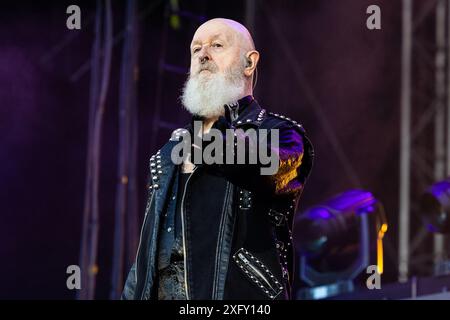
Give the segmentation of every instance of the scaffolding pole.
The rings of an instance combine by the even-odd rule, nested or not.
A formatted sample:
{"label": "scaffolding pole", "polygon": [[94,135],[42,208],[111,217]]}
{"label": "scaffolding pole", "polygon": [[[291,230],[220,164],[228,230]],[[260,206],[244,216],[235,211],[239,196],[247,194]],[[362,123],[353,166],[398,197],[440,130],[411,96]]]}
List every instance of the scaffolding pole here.
{"label": "scaffolding pole", "polygon": [[401,122],[400,135],[401,133],[400,160],[399,221],[399,261],[398,270],[400,283],[408,280],[409,262],[409,236],[410,214],[410,170],[411,148],[411,67],[412,45],[412,0],[403,0],[402,5],[402,36],[401,69]]}
{"label": "scaffolding pole", "polygon": [[[436,7],[436,40],[435,69],[435,102],[436,110],[434,120],[435,148],[434,163],[434,177],[435,181],[440,181],[444,179],[446,166],[445,161],[446,150],[445,139],[445,95],[446,85],[445,81],[446,41],[445,37],[446,21],[446,4],[447,0],[438,0]],[[433,259],[435,267],[436,267],[442,262],[444,253],[444,239],[443,235],[435,233],[433,236],[434,240],[433,247]]]}
{"label": "scaffolding pole", "polygon": [[[421,232],[415,234],[412,240],[414,245],[410,247],[409,243],[412,224],[411,211],[417,212],[419,219],[423,214],[420,210],[420,195],[428,186],[449,176],[450,170],[450,90],[448,81],[450,74],[450,53],[448,48],[450,24],[450,15],[449,0],[435,0],[425,4],[416,2],[419,18],[413,24],[413,0],[403,0],[402,54],[401,119],[400,187],[399,202],[399,281],[406,281],[412,269],[425,270],[413,256],[414,250],[418,248],[421,242],[426,239]],[[421,259],[421,265],[430,262],[434,264],[434,275],[446,257],[446,245],[444,236],[437,234],[432,234],[432,248],[425,248],[427,259]],[[411,73],[412,62],[415,57],[419,71],[426,70],[426,74],[420,74],[415,80]],[[425,41],[420,39],[421,35],[416,33],[422,24],[426,25],[422,35],[426,35]],[[434,42],[430,42],[428,36],[434,24]],[[425,24],[428,15],[434,19],[433,24]],[[413,46],[417,51],[417,57],[412,54]],[[416,120],[417,124],[412,126],[412,119]],[[411,31],[411,23],[415,27]],[[414,109],[412,102],[414,93]],[[429,140],[430,133],[434,136]]]}
{"label": "scaffolding pole", "polygon": [[447,79],[447,85],[446,90],[447,88],[446,101],[446,125],[447,123],[446,132],[446,176],[449,177],[450,175],[450,50],[448,49],[450,45],[450,4],[448,1],[447,8],[447,31],[448,29],[447,36],[447,49],[446,53],[447,61],[447,67],[446,71]]}
{"label": "scaffolding pole", "polygon": [[[137,200],[136,161],[137,119],[136,96],[138,63],[137,58],[138,49],[137,22],[137,5],[135,0],[128,0],[126,9],[125,30],[126,34],[123,46],[119,98],[119,140],[117,181],[115,214],[114,245],[112,269],[110,299],[114,300],[120,297],[123,287],[123,281],[125,266],[125,252],[127,247],[128,253],[133,252],[137,249]],[[130,255],[126,259],[128,268],[130,261]]]}
{"label": "scaffolding pole", "polygon": [[[92,300],[95,296],[96,276],[98,271],[97,260],[97,255],[99,231],[99,221],[100,213],[98,197],[99,191],[100,169],[102,134],[102,130],[105,107],[106,97],[108,91],[111,65],[113,40],[112,37],[112,12],[110,0],[105,0],[105,8],[103,9],[102,1],[98,0],[95,27],[95,38],[93,46],[92,68],[90,92],[91,97],[90,101],[88,146],[86,166],[86,183],[83,218],[82,235],[80,253],[81,283],[82,288],[77,294],[77,299],[85,299]],[[102,61],[101,57],[102,44],[103,42],[105,54]],[[104,10],[105,19],[102,33],[102,18]]]}

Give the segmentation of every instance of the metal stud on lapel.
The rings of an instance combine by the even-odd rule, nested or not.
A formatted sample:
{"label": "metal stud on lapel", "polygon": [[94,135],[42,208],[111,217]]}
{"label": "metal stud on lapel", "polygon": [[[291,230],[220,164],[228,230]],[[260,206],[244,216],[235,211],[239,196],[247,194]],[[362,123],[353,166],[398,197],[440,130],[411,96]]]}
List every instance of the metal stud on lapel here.
{"label": "metal stud on lapel", "polygon": [[151,171],[150,169],[152,184],[149,188],[151,190],[155,190],[159,188],[159,184],[157,183],[159,179],[159,175],[163,174],[162,170],[155,170],[157,169],[161,169],[161,164],[160,166],[161,160],[161,150],[158,150],[156,154],[157,155],[152,155],[150,158],[150,165]]}
{"label": "metal stud on lapel", "polygon": [[264,113],[265,113],[265,111],[263,108],[258,115],[257,117],[257,121],[262,121]]}

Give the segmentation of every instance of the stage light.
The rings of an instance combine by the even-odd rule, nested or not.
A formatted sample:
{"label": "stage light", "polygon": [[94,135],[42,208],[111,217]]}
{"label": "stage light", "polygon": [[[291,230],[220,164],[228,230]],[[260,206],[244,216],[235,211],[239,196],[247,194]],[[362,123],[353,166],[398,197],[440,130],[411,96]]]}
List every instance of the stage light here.
{"label": "stage light", "polygon": [[388,228],[382,204],[369,192],[360,190],[351,190],[340,194],[319,205],[310,208],[296,218],[294,225],[294,247],[299,257],[300,262],[298,268],[302,285],[297,289],[297,299],[319,299],[326,298],[336,295],[353,291],[355,286],[355,279],[370,265],[377,265],[378,274],[383,272],[383,238]]}
{"label": "stage light", "polygon": [[430,186],[423,194],[421,200],[421,212],[422,212],[424,221],[429,231],[446,234],[450,233],[450,179],[448,179],[436,183]]}

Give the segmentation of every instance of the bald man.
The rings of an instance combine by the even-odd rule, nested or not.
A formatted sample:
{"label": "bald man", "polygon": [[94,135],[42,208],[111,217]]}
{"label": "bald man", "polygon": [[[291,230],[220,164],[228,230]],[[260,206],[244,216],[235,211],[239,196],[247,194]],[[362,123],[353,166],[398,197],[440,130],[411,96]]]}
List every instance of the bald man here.
{"label": "bald man", "polygon": [[[129,273],[122,295],[122,299],[169,300],[210,299],[216,300],[233,299],[290,299],[293,276],[293,254],[291,233],[293,217],[313,163],[313,149],[301,125],[288,117],[268,112],[260,106],[253,96],[255,75],[260,56],[247,29],[238,22],[227,19],[212,19],[201,25],[196,31],[190,45],[191,61],[189,76],[185,84],[181,98],[184,108],[192,114],[192,121],[185,127],[174,131],[171,138],[150,160],[149,192],[136,260]],[[256,154],[276,154],[276,171],[270,174],[263,174],[262,168],[267,164],[259,159],[256,163],[249,161],[256,145]],[[202,156],[213,143],[227,147],[215,152],[215,162],[207,162],[194,158],[197,149]],[[182,143],[189,146],[187,154],[180,163],[174,161],[174,150]],[[246,160],[242,163],[234,161],[239,154]],[[251,130],[257,134],[247,135]],[[242,144],[245,148],[237,149]]]}

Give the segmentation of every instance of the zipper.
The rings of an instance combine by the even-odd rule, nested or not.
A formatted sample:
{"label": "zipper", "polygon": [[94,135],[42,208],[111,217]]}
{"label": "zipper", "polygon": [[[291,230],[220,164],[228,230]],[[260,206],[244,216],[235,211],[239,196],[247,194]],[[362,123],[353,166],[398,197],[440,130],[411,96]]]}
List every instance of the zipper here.
{"label": "zipper", "polygon": [[219,235],[216,247],[216,253],[214,281],[213,282],[212,299],[217,301],[217,291],[218,281],[220,270],[220,255],[221,257],[223,239],[224,237],[225,223],[227,216],[226,209],[230,200],[233,188],[231,184],[227,182],[226,194],[222,210],[222,214],[219,229]]}
{"label": "zipper", "polygon": [[238,117],[238,106],[240,105],[236,104],[234,105],[226,105],[229,107],[231,118],[231,122],[234,122]]}
{"label": "zipper", "polygon": [[252,264],[242,253],[239,253],[238,255],[241,260],[253,270],[259,277],[263,279],[266,283],[272,290],[276,291],[273,287],[268,280],[259,269]]}
{"label": "zipper", "polygon": [[233,257],[238,266],[250,280],[258,286],[267,295],[272,299],[276,298],[282,291],[284,289],[283,286],[274,276],[264,264],[249,252],[243,248],[240,248],[233,256]]}
{"label": "zipper", "polygon": [[182,231],[183,249],[184,271],[184,284],[185,288],[186,300],[189,300],[189,290],[187,280],[188,280],[187,269],[187,263],[186,244],[185,225],[184,221],[185,215],[184,203],[186,192],[188,185],[189,181],[194,173],[198,167],[194,167],[193,171],[191,173],[187,179],[183,192],[181,203],[181,213]]}

